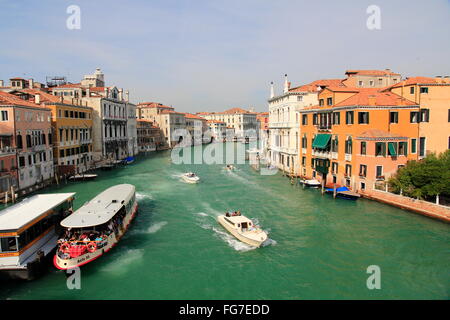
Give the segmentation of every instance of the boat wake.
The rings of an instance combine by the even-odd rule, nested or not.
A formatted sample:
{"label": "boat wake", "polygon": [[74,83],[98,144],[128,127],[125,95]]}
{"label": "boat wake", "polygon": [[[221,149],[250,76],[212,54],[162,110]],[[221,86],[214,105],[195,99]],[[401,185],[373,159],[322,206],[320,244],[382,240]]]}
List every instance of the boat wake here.
{"label": "boat wake", "polygon": [[147,194],[136,192],[136,199],[139,200],[149,199],[153,199],[152,195],[148,194]]}
{"label": "boat wake", "polygon": [[112,261],[107,264],[101,269],[105,272],[109,272],[119,274],[129,271],[128,266],[138,261],[142,260],[144,253],[144,249],[129,249],[122,252],[118,255]]}
{"label": "boat wake", "polygon": [[147,233],[148,233],[152,234],[157,232],[158,231],[168,223],[167,221],[162,221],[154,224],[147,229]]}
{"label": "boat wake", "polygon": [[200,212],[195,213],[196,215],[205,217],[210,215],[206,214],[208,213]]}

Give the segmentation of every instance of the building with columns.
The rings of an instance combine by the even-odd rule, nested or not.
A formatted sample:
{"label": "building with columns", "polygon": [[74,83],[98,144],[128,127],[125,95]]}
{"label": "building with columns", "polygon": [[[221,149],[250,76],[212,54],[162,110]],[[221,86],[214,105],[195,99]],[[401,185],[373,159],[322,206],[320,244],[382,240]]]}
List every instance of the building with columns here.
{"label": "building with columns", "polygon": [[271,165],[273,165],[287,173],[298,175],[300,174],[298,160],[300,137],[300,120],[298,111],[307,106],[318,104],[317,96],[319,91],[330,85],[342,86],[342,79],[332,79],[318,80],[305,85],[292,88],[286,74],[282,94],[276,96],[273,83],[271,83],[269,103],[269,122],[268,126],[269,132],[269,140],[267,144],[267,157]]}
{"label": "building with columns", "polygon": [[119,160],[138,154],[137,137],[136,112],[136,106],[129,101],[129,92],[115,86],[105,86],[104,75],[98,67],[93,75],[86,75],[80,83],[62,85],[50,88],[51,94],[68,99],[72,99],[75,103],[87,106],[93,109],[92,115],[93,145],[93,150],[92,154],[95,162],[107,159],[112,160]]}

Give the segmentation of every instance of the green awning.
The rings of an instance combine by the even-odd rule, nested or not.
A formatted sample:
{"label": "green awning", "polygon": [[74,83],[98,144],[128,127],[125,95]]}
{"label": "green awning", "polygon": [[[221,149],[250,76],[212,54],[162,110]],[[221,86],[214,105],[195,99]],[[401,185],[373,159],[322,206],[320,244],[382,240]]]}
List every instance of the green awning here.
{"label": "green awning", "polygon": [[315,138],[313,142],[312,147],[313,148],[325,149],[327,146],[331,138],[331,134],[318,134]]}
{"label": "green awning", "polygon": [[388,146],[389,154],[392,156],[397,156],[396,150],[394,149],[396,149],[394,145],[394,143],[390,142],[389,141]]}

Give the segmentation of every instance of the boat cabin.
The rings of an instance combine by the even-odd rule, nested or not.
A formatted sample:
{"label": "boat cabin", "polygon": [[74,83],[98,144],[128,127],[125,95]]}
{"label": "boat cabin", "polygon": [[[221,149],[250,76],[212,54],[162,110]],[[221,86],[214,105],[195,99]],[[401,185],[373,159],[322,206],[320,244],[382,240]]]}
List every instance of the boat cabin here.
{"label": "boat cabin", "polygon": [[[0,212],[0,272],[4,271],[14,278],[28,278],[29,264],[36,260],[48,255],[56,246],[57,236],[60,230],[60,221],[72,213],[73,200],[75,193],[61,193],[59,194],[41,194],[33,196],[7,208]],[[23,271],[21,275],[16,272]]]}

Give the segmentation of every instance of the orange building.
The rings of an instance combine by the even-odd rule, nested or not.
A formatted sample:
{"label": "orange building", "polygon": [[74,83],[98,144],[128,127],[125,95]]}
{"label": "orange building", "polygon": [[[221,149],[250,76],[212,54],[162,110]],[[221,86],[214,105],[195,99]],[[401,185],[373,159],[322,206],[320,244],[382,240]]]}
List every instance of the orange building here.
{"label": "orange building", "polygon": [[419,122],[418,139],[418,154],[420,159],[431,153],[441,153],[450,148],[450,78],[447,76],[443,78],[441,77],[432,78],[428,77],[413,77],[405,80],[386,89],[386,90],[399,95],[420,105],[420,109],[418,114],[414,115],[414,121]]}
{"label": "orange building", "polygon": [[93,168],[92,141],[92,127],[93,125],[92,108],[81,105],[81,99],[76,99],[64,100],[63,97],[58,97],[37,89],[28,89],[14,90],[12,93],[21,98],[42,106],[51,110],[52,118],[52,127],[54,139],[53,144],[54,163],[60,174],[69,173],[80,173]]}
{"label": "orange building", "polygon": [[318,94],[319,105],[308,107],[300,111],[301,145],[301,151],[299,156],[300,172],[302,176],[309,179],[314,178],[325,184],[345,185],[356,191],[362,189],[372,189],[377,181],[383,181],[396,172],[399,166],[405,165],[408,160],[417,159],[417,141],[418,123],[411,120],[419,110],[419,105],[392,92],[383,92],[378,88],[360,88],[328,87]]}

